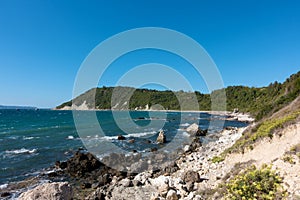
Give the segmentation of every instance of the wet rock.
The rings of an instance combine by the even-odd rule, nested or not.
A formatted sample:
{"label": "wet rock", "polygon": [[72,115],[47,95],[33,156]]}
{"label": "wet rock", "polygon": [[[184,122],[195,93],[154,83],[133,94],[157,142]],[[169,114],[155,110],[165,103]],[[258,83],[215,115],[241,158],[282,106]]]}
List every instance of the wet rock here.
{"label": "wet rock", "polygon": [[53,177],[51,178],[56,177],[58,176],[57,172],[53,171],[55,172],[50,172],[46,175],[48,175],[48,177]]}
{"label": "wet rock", "polygon": [[19,200],[38,199],[42,199],[61,200],[69,200],[73,198],[73,194],[71,186],[66,182],[56,182],[52,183],[46,183],[26,192],[22,193],[19,198]]}
{"label": "wet rock", "polygon": [[118,135],[117,138],[119,140],[126,140],[126,138],[122,135]]}
{"label": "wet rock", "polygon": [[189,183],[187,182],[192,182],[192,183],[196,182],[200,182],[201,180],[199,174],[197,172],[193,171],[190,170],[190,171],[185,172],[185,173],[182,178],[184,182]]}
{"label": "wet rock", "polygon": [[142,143],[151,144],[152,142],[153,141],[146,139],[142,141],[144,142]]}
{"label": "wet rock", "polygon": [[155,147],[154,147],[149,150],[152,152],[156,152],[158,149]]}
{"label": "wet rock", "polygon": [[135,140],[134,139],[130,139],[129,141],[128,139],[128,143],[132,143],[131,144],[135,143]]}
{"label": "wet rock", "polygon": [[12,195],[12,194],[8,192],[4,192],[0,194],[0,197],[8,197]]}
{"label": "wet rock", "polygon": [[67,162],[63,162],[65,161],[61,162],[60,161],[59,168],[63,169],[67,168]]}
{"label": "wet rock", "polygon": [[156,141],[157,141],[157,143],[161,144],[166,143],[166,137],[164,133],[165,132],[161,130],[159,133],[159,134]]}
{"label": "wet rock", "polygon": [[169,190],[166,196],[166,200],[178,200],[178,197],[176,191],[171,189],[172,190]]}

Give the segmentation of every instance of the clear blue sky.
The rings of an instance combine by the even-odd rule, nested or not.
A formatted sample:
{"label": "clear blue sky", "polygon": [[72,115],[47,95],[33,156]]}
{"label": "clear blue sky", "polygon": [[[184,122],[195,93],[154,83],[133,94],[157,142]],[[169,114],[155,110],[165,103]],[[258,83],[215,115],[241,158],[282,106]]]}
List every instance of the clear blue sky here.
{"label": "clear blue sky", "polygon": [[[162,0],[140,1],[92,1],[34,0],[0,0],[0,105],[32,105],[42,107],[53,107],[71,98],[76,73],[84,59],[93,48],[102,41],[115,34],[129,29],[141,27],[164,27],[179,31],[193,38],[203,46],[214,60],[222,75],[225,86],[233,85],[264,86],[276,80],[282,82],[291,74],[300,70],[300,1],[270,1],[240,1],[224,0],[190,1]],[[102,84],[109,85],[113,84],[109,78],[114,74],[119,74],[117,68],[110,73]],[[200,82],[197,90],[205,92],[206,88]],[[163,53],[161,57],[167,62],[168,55]],[[147,58],[140,61],[156,61]],[[192,79],[193,84],[197,84],[197,80]],[[132,59],[134,61],[134,56],[129,55]]]}

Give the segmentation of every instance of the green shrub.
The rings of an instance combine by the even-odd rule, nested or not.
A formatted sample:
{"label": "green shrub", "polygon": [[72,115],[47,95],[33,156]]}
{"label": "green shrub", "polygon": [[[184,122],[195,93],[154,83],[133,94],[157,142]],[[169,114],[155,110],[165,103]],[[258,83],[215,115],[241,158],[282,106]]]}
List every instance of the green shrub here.
{"label": "green shrub", "polygon": [[293,160],[292,156],[288,155],[286,155],[283,157],[283,161],[286,162],[290,163],[291,164],[295,164],[294,160]]}
{"label": "green shrub", "polygon": [[259,170],[254,165],[249,168],[232,179],[226,185],[226,191],[225,195],[226,199],[233,199],[231,200],[240,199],[281,199],[287,196],[287,192],[283,189],[282,185],[282,181],[281,177],[279,177],[275,171],[271,170],[271,167],[266,165],[262,166]]}
{"label": "green shrub", "polygon": [[[252,150],[253,148],[253,144],[258,140],[262,138],[266,138],[267,137],[272,138],[275,130],[282,128],[287,124],[294,120],[300,115],[300,111],[298,110],[288,115],[286,115],[280,118],[276,118],[270,119],[263,121],[251,130],[247,132],[238,140],[236,142],[233,146],[225,150],[221,155],[221,157],[226,157],[227,154],[236,152],[238,153],[242,153],[246,150],[244,149],[248,149]],[[299,147],[295,146],[296,150],[300,152],[300,144]]]}
{"label": "green shrub", "polygon": [[211,161],[214,163],[218,163],[223,161],[226,159],[224,157],[216,156],[214,156]]}

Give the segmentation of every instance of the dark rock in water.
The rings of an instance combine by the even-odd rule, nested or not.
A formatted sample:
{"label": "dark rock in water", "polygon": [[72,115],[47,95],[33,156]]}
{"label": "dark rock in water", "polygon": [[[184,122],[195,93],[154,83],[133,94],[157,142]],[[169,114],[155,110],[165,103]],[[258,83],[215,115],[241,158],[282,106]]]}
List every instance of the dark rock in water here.
{"label": "dark rock in water", "polygon": [[145,120],[147,118],[143,117],[139,117],[136,119],[141,120]]}
{"label": "dark rock in water", "polygon": [[60,162],[61,161],[56,161],[55,163],[55,167],[58,168],[59,168]]}
{"label": "dark rock in water", "polygon": [[154,147],[149,150],[152,152],[156,152],[158,149],[155,147]]}
{"label": "dark rock in water", "polygon": [[68,160],[66,165],[67,165],[65,169],[71,176],[80,177],[84,175],[84,174],[88,172],[92,172],[93,170],[97,169],[103,165],[95,156],[90,153],[85,153],[78,151],[73,157]]}
{"label": "dark rock in water", "polygon": [[48,177],[57,177],[58,176],[57,172],[50,172],[49,174],[48,172]]}
{"label": "dark rock in water", "polygon": [[127,142],[132,144],[136,142],[135,141],[134,139],[130,139],[130,140]]}
{"label": "dark rock in water", "polygon": [[137,153],[137,150],[133,149],[135,150],[132,150],[133,153]]}
{"label": "dark rock in water", "polygon": [[120,140],[126,140],[126,138],[122,135],[118,135],[117,139]]}
{"label": "dark rock in water", "polygon": [[143,142],[147,144],[153,143],[149,140],[144,140]]}
{"label": "dark rock in water", "polygon": [[59,166],[62,170],[63,169],[67,168],[68,165],[67,162],[60,162]]}
{"label": "dark rock in water", "polygon": [[199,174],[197,172],[193,171],[189,170],[191,171],[188,171],[183,175],[182,180],[187,183],[190,182],[194,183],[195,182],[200,182],[201,180]]}
{"label": "dark rock in water", "polygon": [[161,144],[166,143],[166,137],[164,133],[165,132],[161,130],[159,133],[159,134],[156,141],[157,141],[157,143]]}
{"label": "dark rock in water", "polygon": [[8,197],[12,195],[12,194],[8,192],[4,192],[2,193],[1,193],[0,197]]}

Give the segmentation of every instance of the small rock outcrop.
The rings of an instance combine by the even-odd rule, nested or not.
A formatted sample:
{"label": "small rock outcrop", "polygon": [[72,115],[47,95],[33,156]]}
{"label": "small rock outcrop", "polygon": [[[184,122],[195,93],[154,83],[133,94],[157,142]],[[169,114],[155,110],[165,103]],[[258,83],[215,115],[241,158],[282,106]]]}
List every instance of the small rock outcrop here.
{"label": "small rock outcrop", "polygon": [[22,193],[19,198],[19,200],[42,199],[61,200],[69,200],[73,198],[73,194],[71,186],[69,186],[68,182],[55,182],[53,183],[46,183],[26,192]]}
{"label": "small rock outcrop", "polygon": [[188,183],[189,182],[193,183],[198,182],[202,181],[201,180],[199,174],[197,172],[193,171],[189,170],[191,171],[187,171],[182,178],[184,182]]}
{"label": "small rock outcrop", "polygon": [[206,136],[208,131],[206,128],[206,130],[202,130],[199,126],[198,124],[194,123],[193,124],[189,126],[186,130],[191,136],[199,136],[197,137],[202,136]]}
{"label": "small rock outcrop", "polygon": [[117,138],[119,140],[125,140],[126,138],[122,135],[118,135]]}
{"label": "small rock outcrop", "polygon": [[80,177],[84,175],[87,173],[99,168],[100,167],[104,165],[91,153],[86,153],[78,151],[79,152],[76,152],[74,156],[68,160],[66,164],[64,164],[64,167],[65,169],[71,176]]}
{"label": "small rock outcrop", "polygon": [[161,144],[166,143],[166,137],[164,133],[165,132],[161,130],[159,133],[159,134],[156,141],[157,141],[157,143]]}

